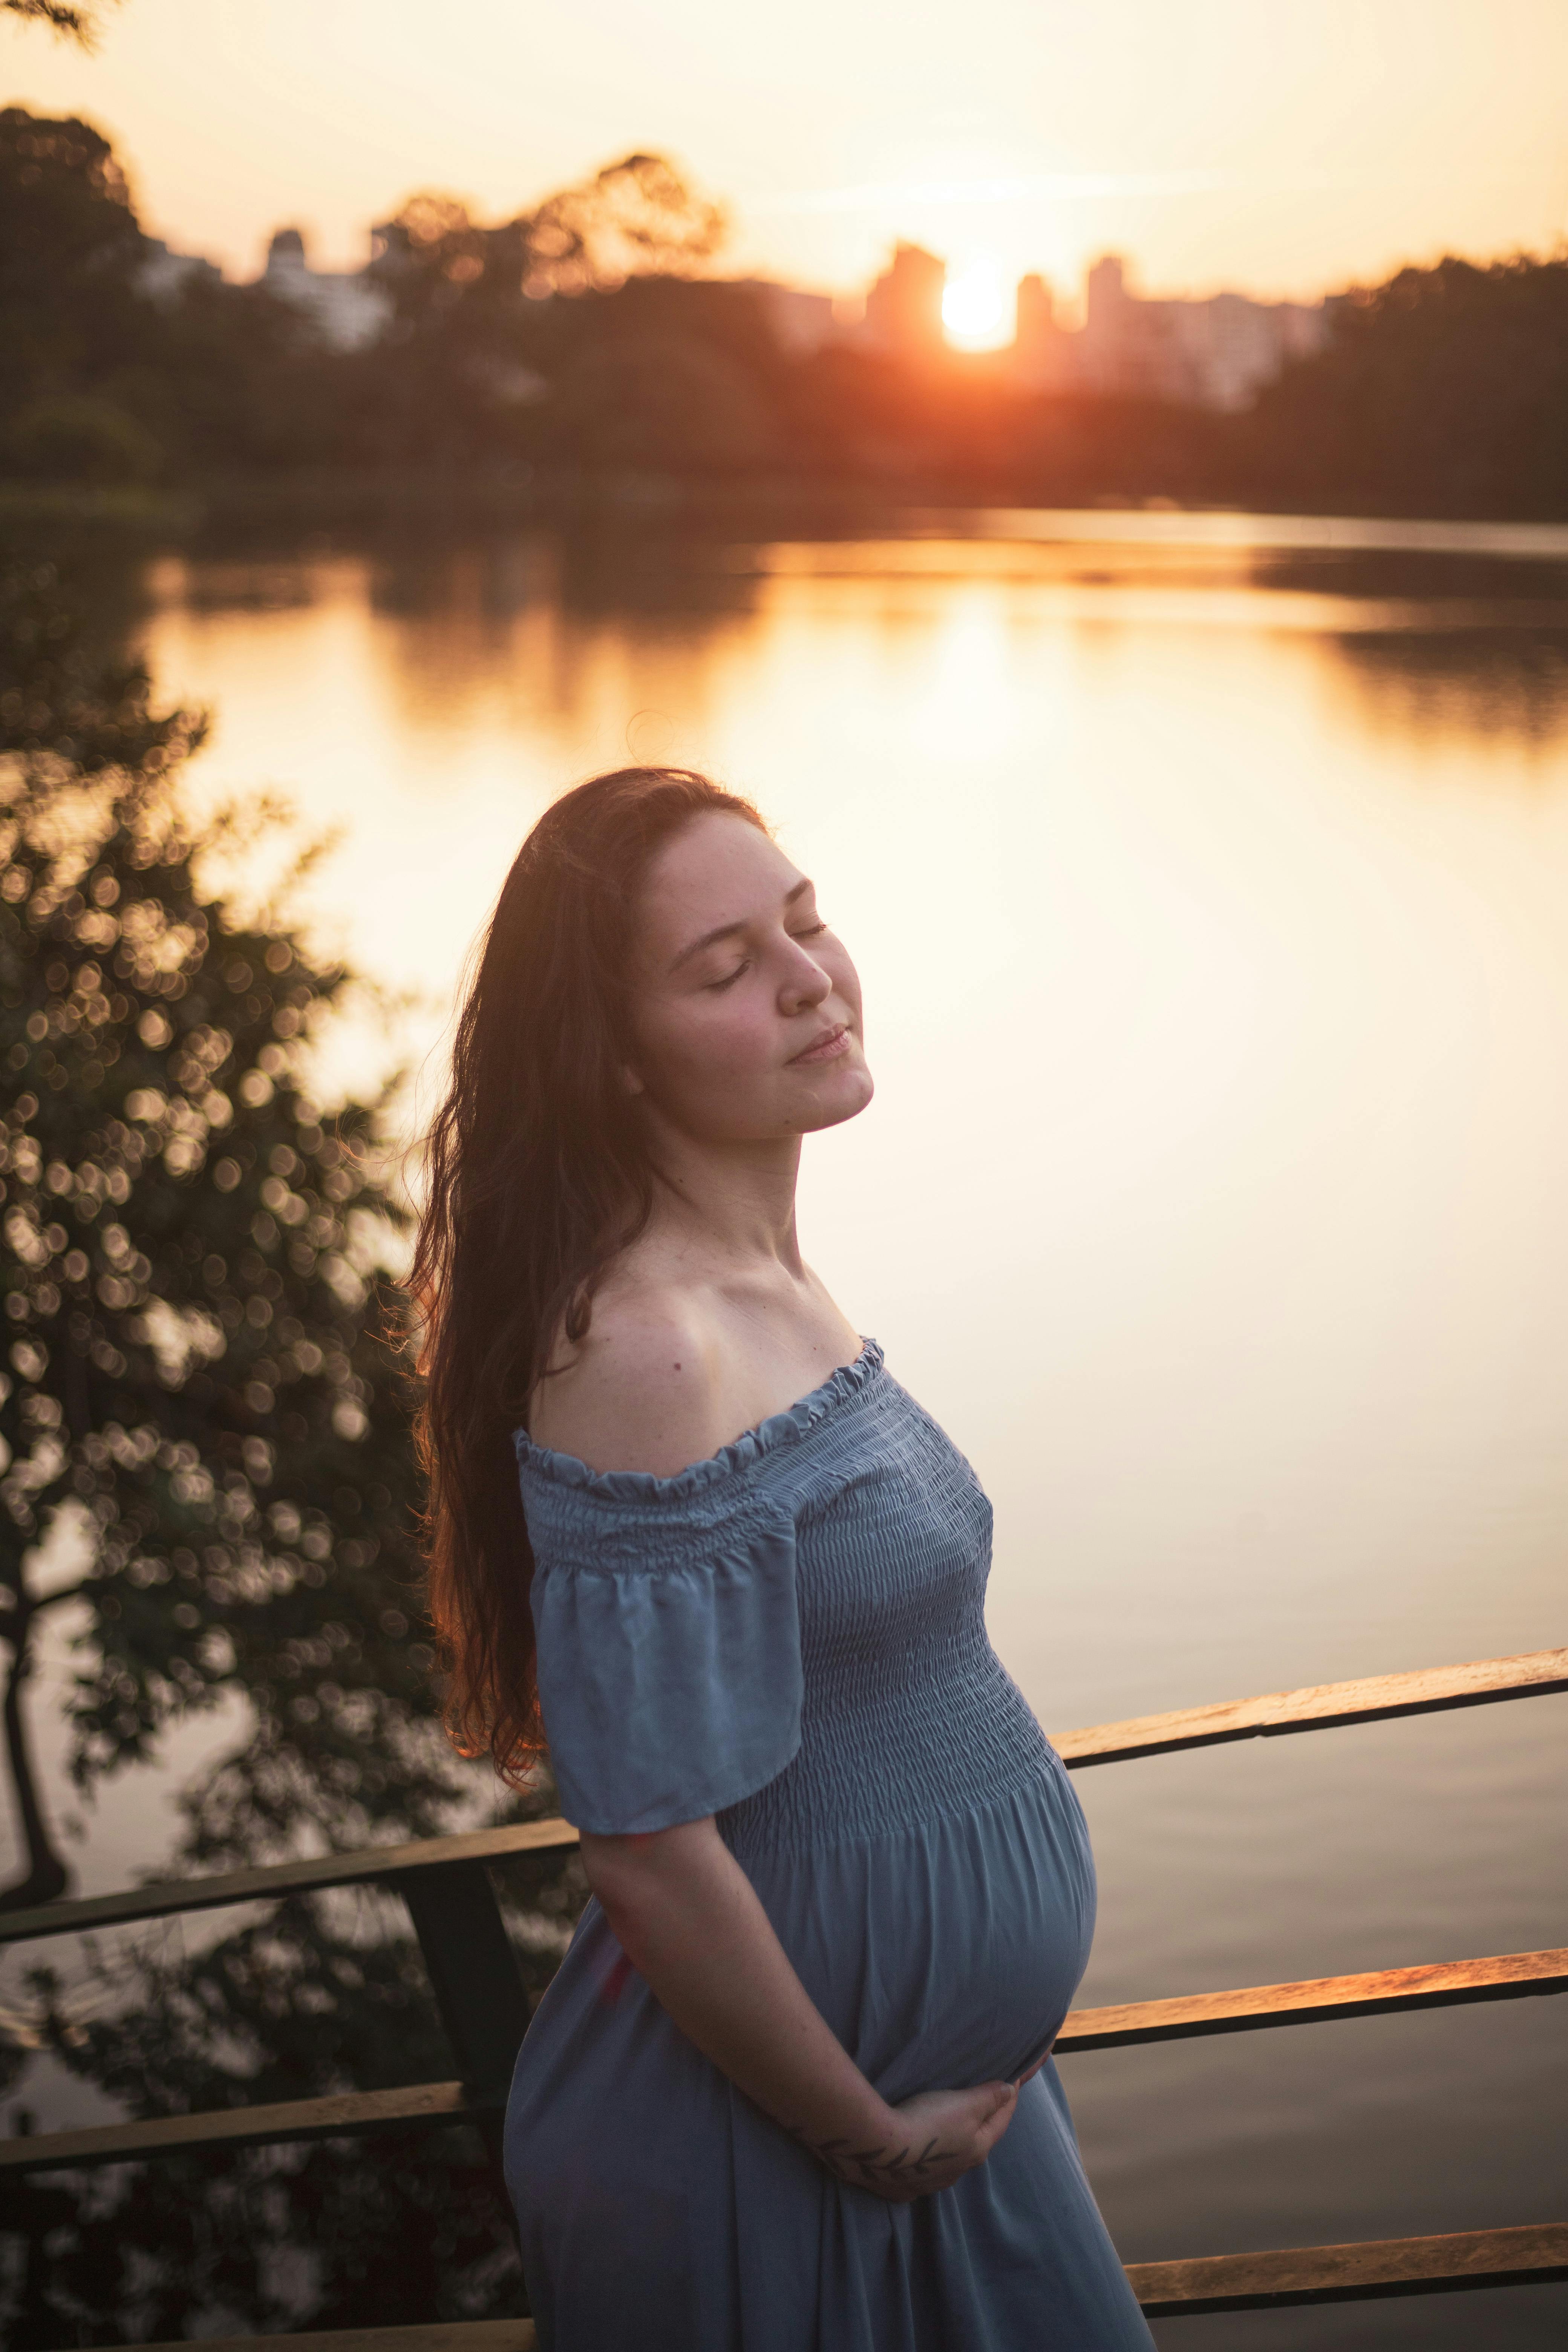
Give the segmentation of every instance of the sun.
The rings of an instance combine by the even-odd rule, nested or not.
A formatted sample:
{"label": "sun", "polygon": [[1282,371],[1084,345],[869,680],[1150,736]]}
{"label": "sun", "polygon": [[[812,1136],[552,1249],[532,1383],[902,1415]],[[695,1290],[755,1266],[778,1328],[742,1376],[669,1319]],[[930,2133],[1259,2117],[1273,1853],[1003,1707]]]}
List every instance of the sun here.
{"label": "sun", "polygon": [[961,262],[951,269],[943,291],[942,311],[943,330],[948,341],[958,348],[972,351],[994,350],[1010,342],[1016,331],[1016,298],[999,262],[994,257],[977,256]]}

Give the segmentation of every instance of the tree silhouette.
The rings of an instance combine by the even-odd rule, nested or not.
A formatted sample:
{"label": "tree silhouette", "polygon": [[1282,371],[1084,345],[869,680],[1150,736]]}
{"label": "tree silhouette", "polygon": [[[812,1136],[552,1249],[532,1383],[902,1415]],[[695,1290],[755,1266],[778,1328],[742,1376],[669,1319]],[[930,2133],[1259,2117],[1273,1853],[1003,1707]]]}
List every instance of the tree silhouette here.
{"label": "tree silhouette", "polygon": [[[305,1091],[311,1039],[353,983],[279,920],[242,915],[201,884],[201,856],[268,830],[265,808],[198,833],[182,802],[182,767],[202,739],[198,719],[153,709],[143,671],[98,656],[49,565],[0,571],[0,1055],[4,1098],[5,1472],[0,1477],[0,1642],[7,1651],[6,1728],[29,1864],[10,1905],[58,1895],[68,1876],[28,1759],[22,1702],[47,1614],[69,1611],[79,1665],[66,1702],[81,1782],[150,1756],[164,1725],[234,1694],[247,1703],[247,1730],[183,1796],[182,1864],[244,1864],[294,1846],[437,1830],[489,1784],[453,1759],[440,1737],[415,1584],[417,1486],[395,1293],[384,1276],[403,1212],[369,1164],[377,1106],[353,1101],[327,1121]],[[0,2231],[0,2327],[17,2352],[74,2341],[499,2315],[517,2309],[521,2282],[506,2206],[477,2136],[463,2129],[145,2164],[13,2184]],[[371,1895],[295,1898],[186,1944],[177,1924],[89,1952],[66,1974],[22,1962],[21,2000],[0,2014],[0,2087],[21,2084],[37,2049],[143,2117],[443,2078],[455,2071],[402,1905]],[[525,1862],[507,1894],[527,1981],[542,1988],[586,1890],[570,1864]],[[544,1786],[507,1804],[513,1817],[549,1809]]]}
{"label": "tree silhouette", "polygon": [[384,1337],[398,1310],[386,1274],[405,1213],[368,1165],[377,1107],[353,1100],[328,1121],[305,1091],[310,1044],[351,982],[284,924],[239,915],[199,884],[196,861],[277,819],[232,814],[197,837],[176,785],[202,729],[187,713],[153,714],[140,670],[88,677],[74,622],[47,569],[13,572],[0,598],[0,746],[13,754],[0,793],[0,1028],[6,1370],[0,1414],[0,1639],[8,1653],[5,1729],[28,1868],[0,1904],[48,1900],[68,1883],[29,1757],[22,1706],[45,1616],[70,1610],[77,1664],[66,1703],[78,1783],[150,1756],[163,1727],[240,1691],[255,1718],[240,1769],[223,1763],[189,1799],[193,1859],[284,1848],[307,1816],[335,1843],[384,1822],[434,1827],[466,1781],[439,1747],[415,1594],[416,1496],[402,1362]]}
{"label": "tree silhouette", "polygon": [[725,229],[721,210],[689,189],[669,163],[658,157],[635,153],[507,221],[484,226],[456,198],[426,191],[375,229],[371,277],[390,299],[390,319],[375,349],[348,356],[342,372],[348,464],[363,464],[367,451],[384,461],[450,470],[531,461],[541,454],[536,411],[559,357],[564,312],[584,331],[589,304],[573,299],[699,269],[714,253]]}
{"label": "tree silhouette", "polygon": [[0,13],[8,13],[25,20],[47,25],[58,34],[73,38],[85,47],[91,47],[97,33],[97,11],[93,5],[71,5],[71,0],[0,0]]}
{"label": "tree silhouette", "polygon": [[1428,268],[1404,268],[1380,287],[1358,289],[1334,305],[1331,339],[1320,352],[1295,362],[1264,390],[1238,429],[1253,494],[1320,503],[1331,499],[1350,511],[1562,518],[1568,508],[1568,250],[1544,261],[1521,255],[1482,267],[1450,256]]}
{"label": "tree silhouette", "polygon": [[421,323],[430,312],[502,308],[518,317],[517,298],[617,286],[631,275],[679,275],[710,260],[727,231],[723,209],[689,188],[673,165],[657,155],[635,152],[545,200],[534,210],[488,228],[474,221],[460,201],[427,192],[410,198],[395,218],[378,227],[374,274],[392,294],[405,324]]}
{"label": "tree silhouette", "polygon": [[6,226],[0,247],[0,385],[12,431],[17,404],[92,383],[134,352],[142,334],[134,277],[146,250],[123,173],[108,142],[91,127],[75,119],[48,120],[14,106],[0,109],[0,210]]}

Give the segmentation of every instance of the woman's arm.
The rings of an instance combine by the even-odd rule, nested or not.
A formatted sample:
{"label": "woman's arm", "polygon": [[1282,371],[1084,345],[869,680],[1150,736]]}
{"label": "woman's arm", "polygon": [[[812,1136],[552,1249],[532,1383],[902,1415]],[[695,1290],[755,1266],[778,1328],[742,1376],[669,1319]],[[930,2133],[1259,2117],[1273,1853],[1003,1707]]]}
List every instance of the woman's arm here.
{"label": "woman's arm", "polygon": [[[1009,2084],[924,2093],[892,2108],[877,2094],[818,2013],[782,1948],[755,1893],[709,1818],[644,1836],[582,1836],[586,1874],[622,1947],[679,2029],[770,2116],[842,2179],[901,2202],[942,2188],[984,2159],[1010,2120],[1017,2095]],[[599,1297],[588,1339],[533,1400],[530,1427],[536,1439],[593,1465],[667,1475],[708,1455],[769,1405],[766,1395],[740,1397],[746,1385],[686,1293],[648,1287]]]}
{"label": "woman's arm", "polygon": [[827,2026],[795,1974],[750,1882],[708,1818],[644,1836],[582,1836],[585,1873],[618,1940],[678,2028],[759,2106],[840,2179],[893,2201],[907,2201],[944,2187],[985,2158],[1012,2118],[1017,2086],[998,2082],[970,2089],[922,2093],[894,2106],[882,2100]]}

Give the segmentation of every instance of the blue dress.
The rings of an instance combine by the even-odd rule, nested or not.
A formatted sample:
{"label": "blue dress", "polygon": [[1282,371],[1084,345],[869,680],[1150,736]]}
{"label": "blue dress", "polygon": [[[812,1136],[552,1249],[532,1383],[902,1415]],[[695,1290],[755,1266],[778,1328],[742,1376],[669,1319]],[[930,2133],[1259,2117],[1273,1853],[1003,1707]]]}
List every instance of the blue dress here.
{"label": "blue dress", "polygon": [[[542,1708],[563,1811],[582,1830],[647,1832],[713,1813],[817,2009],[886,2099],[1016,2076],[1047,2046],[1068,2008],[1089,1953],[1096,1891],[1085,1823],[1063,1767],[989,1644],[983,1620],[992,1512],[972,1468],[868,1346],[811,1395],[676,1476],[596,1472],[518,1435]],[[739,2091],[672,2024],[591,1901],[521,2048],[505,2142],[529,2294],[543,2352],[1148,2352],[1152,2340],[1088,2187],[1055,2066],[1033,2077],[989,2159],[939,2193],[900,2206],[837,2181]]]}

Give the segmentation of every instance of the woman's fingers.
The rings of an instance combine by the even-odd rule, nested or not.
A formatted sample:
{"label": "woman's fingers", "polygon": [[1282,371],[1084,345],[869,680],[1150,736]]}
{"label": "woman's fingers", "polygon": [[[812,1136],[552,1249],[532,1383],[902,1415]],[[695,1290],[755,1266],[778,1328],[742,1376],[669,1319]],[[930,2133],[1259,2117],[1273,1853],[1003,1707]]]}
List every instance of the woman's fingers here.
{"label": "woman's fingers", "polygon": [[1037,2059],[1016,2078],[1015,2087],[1019,2088],[1041,2071],[1054,2052],[1055,2043],[1054,2040]]}
{"label": "woman's fingers", "polygon": [[1016,2102],[1016,2088],[1012,2084],[1001,2083],[984,2087],[993,2095],[989,2112],[982,2124],[978,2137],[981,2143],[980,2155],[982,2159],[1002,2137],[1010,2123]]}
{"label": "woman's fingers", "polygon": [[940,2191],[984,2161],[1010,2124],[1017,2100],[1014,2084],[999,2080],[966,2090],[921,2094],[897,2105],[901,2127],[911,2135],[910,2144],[929,2150],[906,2178],[890,2169],[879,2178],[856,2179],[853,2185],[868,2187],[889,2201],[902,2202]]}

